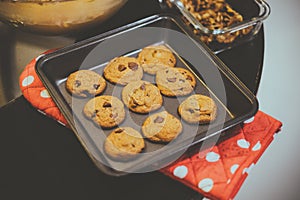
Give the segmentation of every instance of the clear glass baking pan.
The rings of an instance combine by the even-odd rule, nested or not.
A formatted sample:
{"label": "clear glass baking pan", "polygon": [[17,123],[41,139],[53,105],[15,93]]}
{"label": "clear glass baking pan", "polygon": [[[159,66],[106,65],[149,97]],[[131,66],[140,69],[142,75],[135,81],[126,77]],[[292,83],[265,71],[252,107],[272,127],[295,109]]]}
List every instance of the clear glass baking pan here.
{"label": "clear glass baking pan", "polygon": [[220,52],[253,39],[259,31],[264,21],[270,14],[270,6],[263,0],[245,0],[241,1],[231,0],[158,0],[168,13],[168,11],[174,12],[180,15],[184,18],[185,22],[201,40],[205,43],[216,53]]}
{"label": "clear glass baking pan", "polygon": [[[214,137],[218,137],[222,132],[253,116],[258,111],[258,103],[256,97],[249,90],[208,47],[197,38],[178,16],[167,14],[161,14],[148,17],[122,27],[63,48],[43,56],[37,61],[36,70],[51,96],[65,117],[83,147],[99,169],[108,174],[115,175],[121,175],[129,173],[142,173],[157,170],[171,163],[181,157],[189,148]],[[81,69],[91,70],[101,75],[103,74],[103,70],[109,61],[118,56],[127,56],[136,57],[144,47],[155,44],[166,45],[174,54],[177,61],[176,67],[181,67],[191,71],[196,78],[196,86],[193,93],[209,96],[217,103],[217,117],[213,122],[201,125],[190,124],[181,120],[183,127],[182,133],[174,140],[168,143],[155,143],[144,138],[145,144],[144,150],[134,159],[126,161],[112,159],[105,153],[104,143],[108,135],[114,129],[101,128],[83,115],[83,109],[87,101],[94,97],[80,98],[71,95],[66,89],[66,79],[72,73]],[[149,114],[140,114],[132,112],[125,108],[126,118],[119,126],[123,127],[128,126],[133,128],[142,133],[141,128],[144,121],[151,114],[165,110],[179,119],[178,106],[187,96],[172,98],[164,96],[162,108]],[[115,85],[107,81],[107,87],[101,95],[111,95],[121,99],[123,86]],[[144,73],[143,79],[155,84],[155,76]]]}

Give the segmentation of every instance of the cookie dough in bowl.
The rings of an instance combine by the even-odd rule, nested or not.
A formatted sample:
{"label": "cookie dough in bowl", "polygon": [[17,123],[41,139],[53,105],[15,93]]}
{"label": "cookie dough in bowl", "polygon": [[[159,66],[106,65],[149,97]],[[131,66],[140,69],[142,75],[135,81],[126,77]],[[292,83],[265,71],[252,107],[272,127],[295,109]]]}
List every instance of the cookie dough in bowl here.
{"label": "cookie dough in bowl", "polygon": [[76,30],[84,30],[89,27],[95,25],[104,21],[113,15],[125,4],[127,0],[7,0],[3,1],[0,1],[0,20],[17,28],[28,31],[41,34],[52,35],[66,34]]}

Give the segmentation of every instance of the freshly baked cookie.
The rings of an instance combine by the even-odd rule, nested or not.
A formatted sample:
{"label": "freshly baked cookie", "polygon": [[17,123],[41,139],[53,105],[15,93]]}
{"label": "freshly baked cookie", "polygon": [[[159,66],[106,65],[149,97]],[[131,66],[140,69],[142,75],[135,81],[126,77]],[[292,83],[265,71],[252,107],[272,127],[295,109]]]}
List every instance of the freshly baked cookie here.
{"label": "freshly baked cookie", "polygon": [[181,117],[186,121],[194,124],[198,123],[202,124],[209,123],[214,120],[215,120],[217,113],[217,107],[214,101],[210,97],[198,94],[196,94],[189,97],[180,104],[178,108],[178,111]]}
{"label": "freshly baked cookie", "polygon": [[94,96],[99,94],[103,92],[106,87],[106,82],[104,78],[100,75],[93,71],[87,70],[79,70],[69,75],[66,82],[66,89],[72,94],[82,97]]}
{"label": "freshly baked cookie", "polygon": [[137,59],[133,57],[127,57],[121,56],[123,57],[117,57],[111,60],[104,69],[104,77],[110,82],[115,84],[126,85],[130,82],[134,81],[141,80],[143,76],[143,70],[139,63]]}
{"label": "freshly baked cookie", "polygon": [[193,74],[186,69],[182,68],[165,68],[167,69],[160,70],[156,75],[156,83],[162,94],[166,96],[183,96],[191,93],[193,90],[196,84],[196,80]]}
{"label": "freshly baked cookie", "polygon": [[159,46],[149,46],[142,49],[138,56],[138,60],[140,63],[144,71],[148,73],[153,75],[157,73],[157,71],[158,71],[166,67],[174,67],[176,63],[176,59],[172,51],[165,46],[161,45],[157,45]]}
{"label": "freshly baked cookie", "polygon": [[170,114],[166,111],[164,111],[149,116],[144,122],[142,126],[142,131],[144,136],[150,140],[154,142],[169,142],[176,138],[182,131],[182,125],[179,119]]}
{"label": "freshly baked cookie", "polygon": [[108,128],[114,127],[118,125],[125,119],[125,115],[124,104],[117,97],[109,96],[98,96],[88,101],[84,107],[83,111],[86,117],[92,120],[97,124],[101,126],[101,127]]}
{"label": "freshly baked cookie", "polygon": [[134,129],[130,127],[121,127],[112,131],[108,136],[105,141],[104,145],[104,149],[105,151],[111,158],[119,160],[126,160],[131,159],[135,157],[145,148],[145,144],[144,140],[139,132]]}
{"label": "freshly baked cookie", "polygon": [[161,93],[160,95],[160,90],[154,85],[149,82],[145,81],[136,81],[130,83],[123,88],[122,93],[122,99],[125,105],[131,110],[138,113],[147,113],[158,109],[162,106],[163,100]]}

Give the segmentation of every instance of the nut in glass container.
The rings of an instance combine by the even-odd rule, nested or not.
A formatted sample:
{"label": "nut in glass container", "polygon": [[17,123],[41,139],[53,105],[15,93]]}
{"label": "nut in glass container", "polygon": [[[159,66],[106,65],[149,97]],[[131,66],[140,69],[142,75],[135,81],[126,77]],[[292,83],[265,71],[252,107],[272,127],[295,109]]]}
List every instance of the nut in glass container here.
{"label": "nut in glass container", "polygon": [[167,5],[167,7],[181,15],[184,19],[185,23],[192,28],[194,33],[216,53],[250,40],[259,32],[263,21],[270,15],[270,6],[263,0],[245,0],[242,2],[234,0],[159,0],[162,5]]}

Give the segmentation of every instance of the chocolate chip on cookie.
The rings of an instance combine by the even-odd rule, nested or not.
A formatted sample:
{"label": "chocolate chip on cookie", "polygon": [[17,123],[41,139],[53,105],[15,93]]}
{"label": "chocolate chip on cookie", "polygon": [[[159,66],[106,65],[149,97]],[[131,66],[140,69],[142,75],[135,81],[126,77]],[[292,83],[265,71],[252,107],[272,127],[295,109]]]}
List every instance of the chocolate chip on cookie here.
{"label": "chocolate chip on cookie", "polygon": [[143,76],[143,70],[139,63],[137,59],[133,57],[127,57],[123,56],[121,57],[117,57],[111,60],[104,69],[104,77],[110,82],[115,84],[126,85],[130,82],[134,81],[141,80]]}

